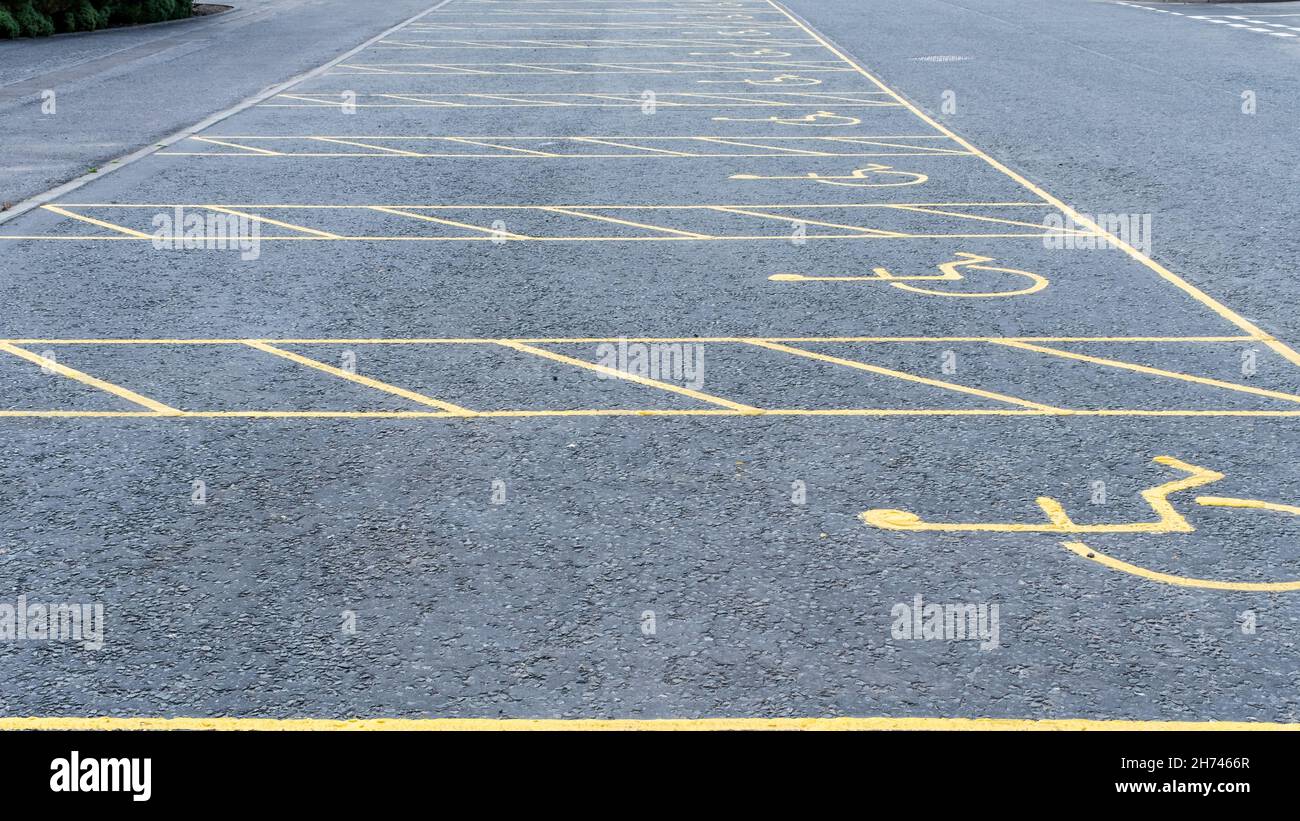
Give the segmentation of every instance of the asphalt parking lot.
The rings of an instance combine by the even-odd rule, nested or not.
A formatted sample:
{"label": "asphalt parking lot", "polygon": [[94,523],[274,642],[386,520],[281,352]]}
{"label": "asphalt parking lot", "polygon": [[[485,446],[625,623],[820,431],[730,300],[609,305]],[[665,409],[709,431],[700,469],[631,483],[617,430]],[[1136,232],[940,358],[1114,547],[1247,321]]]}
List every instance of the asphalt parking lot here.
{"label": "asphalt parking lot", "polygon": [[[976,119],[960,120],[967,93],[916,100],[891,85],[890,69],[912,76],[919,64],[866,49],[875,35],[819,24],[818,15],[916,29],[926,10],[892,2],[777,5],[766,0],[450,0],[312,77],[0,225],[7,302],[0,361],[0,558],[9,597],[104,603],[104,648],[44,641],[0,644],[7,677],[1,713],[15,722],[62,717],[733,719],[1016,720],[1294,722],[1300,497],[1293,431],[1300,412],[1300,355],[1276,329],[1291,321],[1260,293],[1293,291],[1288,257],[1268,245],[1214,274],[1251,280],[1233,305],[1213,278],[1185,276],[1152,236],[1251,245],[1241,231],[1207,238],[1175,213],[1128,210],[1135,199],[1069,200],[1080,178],[1023,118],[986,101]],[[1136,29],[1176,22],[1128,4],[1054,3]],[[978,633],[922,629],[928,603],[972,608]],[[1255,35],[1191,19],[1171,37]],[[1045,38],[1015,58],[1046,72],[1054,51]],[[1263,60],[1295,59],[1294,45],[1270,36]],[[1090,192],[1125,186],[1124,174],[1096,173]],[[977,62],[997,52],[984,41],[964,45]],[[1266,197],[1256,203],[1262,221],[1286,204]],[[1169,181],[1185,200],[1215,194]]]}

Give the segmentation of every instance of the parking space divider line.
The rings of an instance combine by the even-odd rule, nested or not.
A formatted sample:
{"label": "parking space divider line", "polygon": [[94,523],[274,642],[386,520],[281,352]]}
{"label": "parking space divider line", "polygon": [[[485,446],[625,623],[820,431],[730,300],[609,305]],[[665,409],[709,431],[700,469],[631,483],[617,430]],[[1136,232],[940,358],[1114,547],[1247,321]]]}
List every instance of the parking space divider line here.
{"label": "parking space divider line", "polygon": [[265,223],[297,231],[327,239],[338,240],[346,239],[342,236],[332,233],[304,227],[262,216],[217,205],[206,204],[198,206],[206,209],[228,214],[244,219]]}
{"label": "parking space divider line", "polygon": [[806,350],[782,344],[756,339],[745,339],[746,344],[860,370],[942,389],[971,395],[1045,412],[1068,414],[1069,410],[1021,399],[1007,395],[940,380],[915,375],[905,372],[857,361]]}
{"label": "parking space divider line", "polygon": [[694,157],[699,155],[679,151],[641,146],[629,143],[625,143],[590,137],[575,137],[574,140],[579,142],[601,144],[624,148],[683,157]]}
{"label": "parking space divider line", "polygon": [[555,158],[561,156],[550,152],[544,152],[510,146],[505,146],[483,141],[454,137],[443,137],[444,140],[451,142],[494,148],[500,150],[514,151],[529,155],[535,156]]}
{"label": "parking space divider line", "polygon": [[383,152],[387,152],[405,156],[418,157],[423,156],[416,152],[370,144],[362,142],[353,141],[336,138],[318,136],[306,138],[315,141],[367,148]]}
{"label": "parking space divider line", "polygon": [[1002,340],[990,340],[990,344],[1032,351],[1058,357],[1116,368],[1245,393],[1288,401],[1300,403],[1300,396],[1246,385],[1136,364],[1119,360],[1077,353],[1015,340],[1004,339]]}
{"label": "parking space divider line", "polygon": [[475,230],[492,235],[498,234],[506,239],[525,240],[532,240],[536,237],[503,231],[499,232],[493,229],[462,222],[428,215],[385,206],[365,206],[369,209],[398,216]]}
{"label": "parking space divider line", "polygon": [[262,155],[277,156],[284,156],[281,152],[249,146],[213,138],[195,135],[193,139],[197,141],[234,148]]}
{"label": "parking space divider line", "polygon": [[43,210],[47,210],[60,215],[112,230],[136,239],[154,239],[151,235],[102,220],[75,213],[59,206],[46,204],[41,206]]}
{"label": "parking space divider line", "polygon": [[760,409],[701,392],[590,362],[514,341],[500,339],[493,341],[498,345],[558,362],[591,370],[611,376],[662,390],[669,391],[745,414],[763,414]]}
{"label": "parking space divider line", "polygon": [[796,217],[789,217],[741,208],[726,206],[714,206],[709,210],[788,222],[794,224],[816,225],[850,230],[872,236],[895,238],[908,238],[913,236],[908,234],[881,229],[877,229],[861,226],[853,226],[842,224]]}
{"label": "parking space divider line", "polygon": [[254,340],[246,340],[242,343],[255,349],[325,373],[346,380],[404,398],[417,403],[438,408],[458,416],[475,416],[476,412],[463,407],[326,364],[290,351],[283,350],[267,343]]}
{"label": "parking space divider line", "polygon": [[181,416],[184,412],[115,384],[102,380],[76,369],[71,368],[56,361],[6,342],[0,342],[0,350],[25,360],[67,378],[108,393],[152,411],[152,415]]}
{"label": "parking space divider line", "polygon": [[562,207],[547,207],[540,210],[568,215],[581,218],[597,220],[632,227],[664,232],[679,236],[695,239],[717,239],[714,236],[658,226],[597,214],[593,214]]}

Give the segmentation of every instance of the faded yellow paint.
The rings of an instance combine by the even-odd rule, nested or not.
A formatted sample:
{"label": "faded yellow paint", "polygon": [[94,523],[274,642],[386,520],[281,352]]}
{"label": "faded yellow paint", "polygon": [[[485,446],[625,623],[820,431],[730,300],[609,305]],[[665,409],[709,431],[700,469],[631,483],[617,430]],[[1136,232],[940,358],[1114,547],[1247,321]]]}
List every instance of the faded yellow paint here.
{"label": "faded yellow paint", "polygon": [[1156,456],[1152,461],[1189,474],[1186,478],[1172,481],[1144,490],[1140,494],[1158,517],[1153,522],[1081,525],[1072,520],[1058,501],[1050,497],[1039,497],[1036,501],[1047,520],[1047,524],[1002,523],[946,523],[926,522],[914,513],[893,509],[874,509],[863,512],[860,517],[866,524],[889,530],[955,532],[1070,533],[1190,533],[1195,529],[1167,500],[1171,494],[1212,483],[1225,478],[1223,474],[1167,456]]}
{"label": "faded yellow paint", "polygon": [[1063,547],[1080,556],[1115,570],[1153,581],[1176,586],[1229,591],[1252,592],[1291,592],[1300,590],[1300,581],[1280,582],[1238,582],[1201,579],[1159,572],[1123,561],[1099,552],[1082,542],[1061,542]]}

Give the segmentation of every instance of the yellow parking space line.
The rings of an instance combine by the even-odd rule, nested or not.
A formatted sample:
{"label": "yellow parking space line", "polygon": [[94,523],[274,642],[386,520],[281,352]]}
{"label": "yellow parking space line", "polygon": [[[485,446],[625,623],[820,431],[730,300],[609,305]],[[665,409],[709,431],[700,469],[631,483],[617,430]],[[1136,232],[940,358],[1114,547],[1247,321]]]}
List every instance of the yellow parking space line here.
{"label": "yellow parking space line", "polygon": [[858,418],[1063,417],[1185,418],[1235,418],[1290,419],[1300,418],[1300,411],[1166,409],[1074,410],[1047,411],[1032,409],[888,408],[771,408],[742,411],[725,408],[703,409],[611,408],[571,408],[567,409],[513,409],[472,412],[468,415],[446,411],[268,410],[198,410],[173,413],[80,411],[70,410],[0,410],[0,417],[69,418],[130,417],[204,419],[358,419],[381,420],[475,418],[629,417],[709,416],[735,418],[762,416],[767,417]]}
{"label": "yellow parking space line", "polygon": [[[754,207],[766,209],[893,209],[897,205],[889,203],[827,203],[821,202],[749,204],[743,203],[642,204],[634,203],[561,203],[457,204],[384,203],[361,205],[353,204],[269,203],[235,203],[222,206],[194,203],[62,203],[64,207],[91,208],[147,209],[236,207],[246,209],[333,210],[362,209],[382,204],[387,207],[450,210],[533,210],[551,207],[610,210],[708,210],[720,207]],[[1042,207],[1042,202],[963,202],[940,203],[907,203],[911,206],[952,207]]]}
{"label": "yellow parking space line", "polygon": [[[834,234],[806,234],[805,240],[901,240],[956,239],[1039,238],[1052,234],[1019,232],[1015,233],[891,234],[871,229],[857,228],[861,232],[870,231],[874,233]],[[488,242],[495,238],[486,236],[368,236],[271,236],[263,235],[258,240],[262,242],[303,241],[383,242]],[[525,236],[512,237],[502,232],[508,239],[525,239],[537,242],[570,243],[575,242],[675,242],[698,241],[693,237],[671,235],[663,236]],[[0,235],[0,240],[83,241],[132,241],[151,240],[151,237],[113,236],[13,235]],[[768,235],[709,236],[699,241],[722,242],[790,242],[790,234]],[[381,208],[376,206],[360,206],[374,210]],[[429,221],[452,222],[430,218]],[[790,222],[801,222],[795,218]]]}
{"label": "yellow parking space line", "polygon": [[[973,156],[972,152],[943,148],[936,148],[928,146],[916,146],[883,141],[875,138],[863,137],[858,138],[842,136],[835,136],[821,138],[829,141],[845,143],[860,144],[881,147],[909,148],[921,152],[925,155],[932,154],[938,156],[946,155],[961,156]],[[919,135],[907,139],[947,139],[946,135]]]}
{"label": "yellow parking space line", "polygon": [[698,141],[753,148],[759,148],[774,151],[783,151],[798,155],[819,156],[835,156],[827,152],[822,152],[767,145],[758,143],[744,142],[716,137],[696,137]]}
{"label": "yellow parking space line", "polygon": [[[340,63],[334,68],[346,68],[356,70],[363,73],[368,72],[375,74],[389,74],[400,73],[377,67],[362,65],[357,65],[346,63]],[[487,72],[476,72],[479,73],[489,73]],[[337,72],[329,72],[332,73],[339,73]]]}
{"label": "yellow parking space line", "polygon": [[573,104],[561,101],[543,100],[539,100],[535,98],[530,98],[512,97],[500,94],[493,94],[478,93],[470,95],[464,95],[478,98],[495,99],[504,100],[510,102],[535,104],[535,105],[567,107]]}
{"label": "yellow parking space line", "polygon": [[[570,96],[595,99],[600,100],[610,100],[630,106],[638,107],[644,105],[644,101],[634,95],[624,95],[620,96],[609,93],[591,93],[573,92]],[[657,99],[655,104],[661,106],[678,107],[684,104],[669,101]]]}
{"label": "yellow parking space line", "polygon": [[495,340],[496,344],[526,353],[594,371],[625,380],[686,396],[704,402],[720,406],[745,414],[762,414],[760,409],[683,387],[618,370],[522,343],[502,339]]}
{"label": "yellow parking space line", "polygon": [[1033,223],[1004,218],[992,217],[948,211],[911,204],[888,204],[884,206],[896,210],[952,217],[968,220],[981,221],[1034,228],[1044,231],[1050,231],[1052,236],[1096,236],[1095,232],[1061,228],[1050,228],[1040,223]]}
{"label": "yellow parking space line", "polygon": [[548,207],[541,210],[550,212],[564,214],[577,217],[602,221],[632,227],[663,232],[682,237],[694,239],[715,239],[714,236],[658,226],[596,214],[588,213],[574,209],[559,207]]}
{"label": "yellow parking space line", "polygon": [[0,351],[16,356],[62,376],[111,394],[152,411],[154,415],[182,415],[183,412],[120,386],[102,380],[7,342],[0,342]]}
{"label": "yellow parking space line", "polygon": [[349,372],[290,351],[284,350],[263,342],[247,339],[244,344],[250,347],[355,383],[401,397],[420,404],[436,407],[458,416],[474,416],[475,412],[453,404],[358,374]]}
{"label": "yellow parking space line", "polygon": [[221,140],[213,138],[194,135],[191,138],[198,141],[222,146],[235,148],[260,155],[269,156],[283,156],[281,152],[258,148],[233,142]]}
{"label": "yellow parking space line", "polygon": [[499,150],[512,151],[527,155],[552,158],[562,156],[549,152],[544,152],[510,146],[501,145],[483,141],[454,137],[444,137],[445,141],[494,148]]}
{"label": "yellow parking space line", "polygon": [[540,410],[518,409],[473,412],[470,417],[450,412],[432,411],[314,411],[292,410],[264,411],[212,411],[186,412],[186,418],[313,419],[445,419],[458,417],[473,418],[619,417],[624,416],[739,416],[739,412],[728,409],[554,409]]}
{"label": "yellow parking space line", "polygon": [[624,148],[683,157],[696,157],[697,155],[685,152],[641,146],[638,145],[588,137],[577,137],[573,140],[582,142],[608,145],[616,147]]}
{"label": "yellow parking space line", "polygon": [[756,339],[745,339],[746,344],[865,371],[872,373],[1001,402],[1032,409],[1055,413],[1066,413],[1065,409],[1050,406],[994,392],[969,387],[955,383],[918,376],[909,373],[793,347],[787,345]]}
{"label": "yellow parking space line", "polygon": [[[1231,343],[1261,340],[1257,337],[1237,335],[1233,336],[1042,336],[1020,337],[982,336],[784,336],[776,337],[734,336],[622,337],[531,337],[509,338],[508,341],[536,344],[571,344],[611,342],[646,343],[740,343],[752,340],[782,343],[826,342],[831,343],[947,343],[959,342],[978,343],[999,341],[1046,342],[1120,342]],[[212,345],[217,344],[244,345],[250,338],[13,338],[0,340],[15,345]],[[352,337],[348,338],[260,338],[252,340],[276,345],[289,344],[346,345],[365,344],[496,344],[502,337]]]}
{"label": "yellow parking space line", "polygon": [[459,107],[457,103],[438,101],[433,101],[412,96],[390,93],[377,94],[374,96],[397,99],[421,103],[427,106],[434,107]]}
{"label": "yellow parking space line", "polygon": [[[549,66],[538,64],[504,63],[498,65],[519,68],[526,68],[533,69],[538,72],[550,72],[568,75],[582,73],[577,71],[556,68]],[[488,72],[491,73],[506,73],[504,72]],[[595,66],[600,64],[591,64]]]}
{"label": "yellow parking space line", "polygon": [[292,230],[298,231],[324,239],[339,240],[345,239],[342,236],[335,234],[280,221],[267,217],[216,205],[205,204],[198,206],[206,209],[228,214],[244,219],[274,225]]}
{"label": "yellow parking space line", "polygon": [[[150,411],[79,411],[57,410],[0,410],[0,418],[23,418],[27,417],[38,418],[155,418],[163,414]],[[186,416],[183,411],[179,416]]]}
{"label": "yellow parking space line", "polygon": [[335,719],[317,718],[270,719],[266,718],[211,717],[0,716],[0,731],[47,730],[116,731],[167,730],[208,731],[838,731],[1119,731],[1141,732],[1164,731],[1298,731],[1300,724],[1281,722],[1204,720],[1180,721],[1120,719],[1031,719],[975,717],[840,717],[601,719],[447,718],[408,719],[400,718]]}
{"label": "yellow parking space line", "polygon": [[399,216],[441,224],[464,228],[482,232],[492,235],[515,240],[535,240],[535,237],[503,231],[498,232],[495,229],[447,219],[385,206],[367,206],[367,209]]}
{"label": "yellow parking space line", "polygon": [[1080,361],[1183,381],[1244,393],[1300,403],[1300,396],[1261,388],[1173,371],[1150,367],[1108,358],[1092,356],[1039,345],[1021,341],[1005,340],[994,340],[990,343]]}
{"label": "yellow parking space line", "polygon": [[[310,97],[285,93],[275,95],[274,99],[291,99],[313,104],[311,107],[323,108],[338,107],[346,107],[347,101],[340,99],[321,99],[318,97]],[[262,103],[258,107],[288,107],[287,105],[281,106],[271,103]],[[292,107],[310,107],[297,105]]]}
{"label": "yellow parking space line", "polygon": [[876,237],[901,238],[906,238],[914,236],[897,232],[871,228],[793,217],[789,217],[735,207],[725,206],[713,206],[710,210],[776,220],[795,224],[814,225],[851,230],[863,235],[868,235]]}
{"label": "yellow parking space line", "polygon": [[306,138],[315,141],[367,148],[383,152],[412,157],[419,157],[423,155],[416,152],[376,145],[368,143],[329,137],[317,137]]}
{"label": "yellow parking space line", "polygon": [[[63,216],[119,232],[129,238],[153,240],[151,235],[102,220],[78,214],[59,206],[44,204],[41,208]],[[81,237],[69,237],[72,238],[81,239]]]}

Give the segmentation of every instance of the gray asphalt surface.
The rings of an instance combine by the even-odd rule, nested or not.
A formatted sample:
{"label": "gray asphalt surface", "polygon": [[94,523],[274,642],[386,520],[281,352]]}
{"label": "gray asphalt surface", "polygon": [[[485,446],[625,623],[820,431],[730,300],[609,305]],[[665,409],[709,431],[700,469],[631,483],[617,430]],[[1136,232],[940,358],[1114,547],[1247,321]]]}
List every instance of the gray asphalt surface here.
{"label": "gray asphalt surface", "polygon": [[[423,0],[387,0],[380,5],[339,0],[241,0],[232,11],[188,20],[80,34],[0,42],[0,116],[4,123],[4,149],[0,157],[0,203],[13,203],[46,190],[188,126],[263,89],[315,67],[431,5]],[[45,91],[54,91],[52,111],[43,107]]]}
{"label": "gray asphalt surface", "polygon": [[[1284,151],[1295,122],[1300,41],[1125,5],[1074,0],[791,0],[788,8],[919,111],[913,112],[770,3],[455,1],[295,89],[0,227],[10,344],[190,415],[152,415],[129,397],[42,370],[12,351],[0,363],[0,553],[4,599],[104,602],[108,626],[102,651],[56,642],[0,643],[0,712],[9,716],[520,717],[887,716],[1297,721],[1297,594],[1175,585],[1087,560],[1060,545],[1071,538],[1129,564],[1185,579],[1258,583],[1300,580],[1300,520],[1284,512],[1196,505],[1196,493],[1300,504],[1295,448],[1297,364],[1131,254],[1045,247],[1042,224],[1057,208],[923,118],[926,114],[1084,214],[1151,214],[1154,260],[1277,337],[1296,340],[1292,167]],[[1184,475],[1151,461],[1167,455],[1226,475],[1219,483],[1171,497],[1191,533],[889,532],[857,518],[868,508],[908,509],[928,522],[1041,524],[1046,495],[1084,525],[1153,521],[1140,492]],[[950,298],[871,282],[779,282],[771,274],[931,276],[960,253],[1047,278],[1046,288],[1020,297]],[[156,249],[147,236],[177,207],[219,206],[262,219],[260,253]],[[920,594],[929,602],[999,605],[1000,645],[893,637],[891,608]],[[704,373],[654,387],[582,368],[621,336],[702,346]],[[489,416],[466,418],[238,343],[272,339],[276,348]],[[958,293],[1024,287],[1024,275],[966,269],[963,282],[909,281],[915,287]],[[873,163],[926,179],[903,187],[862,188],[842,184]],[[1190,14],[1300,14],[1300,3],[1193,6]],[[393,10],[394,21],[333,34],[336,54],[418,9]],[[1015,337],[1074,358],[989,341]],[[818,85],[751,85],[793,75]],[[192,480],[206,483],[207,504],[192,503]]]}

